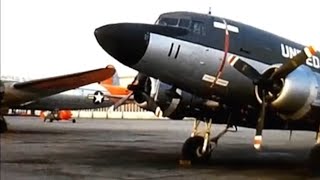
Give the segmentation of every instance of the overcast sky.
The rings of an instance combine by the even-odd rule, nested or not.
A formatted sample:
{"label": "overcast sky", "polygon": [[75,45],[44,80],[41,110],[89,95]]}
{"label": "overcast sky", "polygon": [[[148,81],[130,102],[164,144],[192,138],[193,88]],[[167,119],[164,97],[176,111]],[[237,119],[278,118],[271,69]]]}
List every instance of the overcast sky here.
{"label": "overcast sky", "polygon": [[159,14],[170,11],[190,11],[207,13],[210,6],[212,7],[212,14],[243,22],[305,44],[313,44],[320,49],[320,21],[319,2],[315,0],[282,0],[269,0],[265,1],[247,0],[197,0],[189,1],[160,0],[154,1],[148,0],[27,0],[1,0],[1,75],[5,74],[35,78],[45,77],[88,70],[105,66],[109,64],[115,64],[120,76],[127,75],[134,75],[135,72],[121,65],[106,53],[98,44],[93,34],[95,28],[109,23],[128,22],[154,23]]}

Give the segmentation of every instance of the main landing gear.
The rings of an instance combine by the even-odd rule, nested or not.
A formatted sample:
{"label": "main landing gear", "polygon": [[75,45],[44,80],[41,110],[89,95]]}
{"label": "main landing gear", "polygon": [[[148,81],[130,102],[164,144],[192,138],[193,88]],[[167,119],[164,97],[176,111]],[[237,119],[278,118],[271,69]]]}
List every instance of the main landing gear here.
{"label": "main landing gear", "polygon": [[204,131],[200,132],[198,129],[199,126],[202,121],[198,120],[194,120],[193,130],[191,134],[191,137],[186,140],[182,148],[182,157],[180,161],[180,164],[185,164],[198,163],[196,162],[202,163],[207,162],[210,160],[211,154],[213,150],[217,145],[219,139],[226,133],[227,133],[230,126],[228,124],[227,126],[224,130],[215,137],[211,138],[210,138],[212,122],[212,119],[204,119],[205,127]]}
{"label": "main landing gear", "polygon": [[7,125],[7,124],[4,117],[1,115],[0,116],[0,133],[3,133],[7,131],[8,130]]}
{"label": "main landing gear", "polygon": [[319,127],[319,131],[318,129],[316,140],[316,144],[314,146],[311,150],[309,154],[309,165],[312,172],[314,174],[318,176],[320,175],[320,132],[319,134],[320,130],[320,125]]}

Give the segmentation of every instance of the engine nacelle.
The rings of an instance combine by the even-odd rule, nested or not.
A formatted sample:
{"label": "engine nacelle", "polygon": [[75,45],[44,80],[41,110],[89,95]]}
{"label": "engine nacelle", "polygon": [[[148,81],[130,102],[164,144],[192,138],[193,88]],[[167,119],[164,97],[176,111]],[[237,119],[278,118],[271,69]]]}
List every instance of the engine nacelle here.
{"label": "engine nacelle", "polygon": [[[282,88],[280,92],[279,92],[271,103],[272,107],[276,109],[284,119],[297,120],[302,118],[310,112],[312,103],[316,100],[318,91],[318,83],[315,75],[313,71],[309,67],[305,66],[301,66],[288,75],[282,82]],[[261,99],[258,92],[259,92],[258,87],[256,87],[256,96],[261,103]],[[272,66],[268,71],[275,68]]]}
{"label": "engine nacelle", "polygon": [[185,117],[207,117],[212,115],[212,110],[220,105],[217,102],[204,99],[193,95],[185,91],[179,89],[173,88],[169,85],[161,82],[159,82],[158,89],[155,98],[156,104],[161,108],[164,117],[168,117],[172,119],[182,119]]}
{"label": "engine nacelle", "polygon": [[144,90],[136,91],[134,93],[134,99],[137,104],[142,108],[146,110],[154,112],[158,116],[168,117],[172,119],[182,119],[185,117],[207,117],[212,116],[212,110],[220,105],[217,102],[209,100],[204,99],[193,95],[185,91],[180,90],[173,87],[158,80],[148,78],[147,82],[144,86]]}
{"label": "engine nacelle", "polygon": [[139,85],[140,87],[133,91],[134,93],[134,99],[136,104],[140,107],[146,110],[154,112],[157,116],[160,116],[161,111],[158,107],[152,96],[152,94],[155,88],[155,82],[150,79],[152,78],[146,77],[145,77],[146,79],[144,83]]}

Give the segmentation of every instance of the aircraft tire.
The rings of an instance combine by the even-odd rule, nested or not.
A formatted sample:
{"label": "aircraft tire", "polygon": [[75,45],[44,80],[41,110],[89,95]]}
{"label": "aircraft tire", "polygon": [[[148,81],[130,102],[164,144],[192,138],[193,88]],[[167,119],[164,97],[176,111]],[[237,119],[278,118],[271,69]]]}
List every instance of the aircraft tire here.
{"label": "aircraft tire", "polygon": [[7,124],[4,118],[2,117],[0,117],[0,133],[3,133],[7,131],[8,129]]}
{"label": "aircraft tire", "polygon": [[53,119],[51,119],[48,121],[52,123],[53,121]]}
{"label": "aircraft tire", "polygon": [[204,140],[204,138],[200,136],[195,136],[187,139],[184,144],[182,150],[182,159],[191,161],[193,163],[204,163],[209,161],[211,156],[210,145],[208,145],[207,152],[203,154],[201,151],[203,146]]}
{"label": "aircraft tire", "polygon": [[76,120],[74,119],[72,119],[72,123],[76,123]]}
{"label": "aircraft tire", "polygon": [[313,175],[320,176],[320,144],[316,144],[311,150],[309,156],[309,166],[311,171]]}

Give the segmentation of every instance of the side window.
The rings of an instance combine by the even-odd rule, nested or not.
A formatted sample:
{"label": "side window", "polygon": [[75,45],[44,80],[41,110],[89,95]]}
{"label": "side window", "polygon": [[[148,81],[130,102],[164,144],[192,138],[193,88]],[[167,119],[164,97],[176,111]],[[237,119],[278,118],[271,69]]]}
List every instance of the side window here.
{"label": "side window", "polygon": [[179,23],[179,27],[189,28],[191,23],[192,22],[188,19],[180,19]]}
{"label": "side window", "polygon": [[203,22],[197,21],[192,21],[192,25],[191,29],[193,33],[194,32],[196,34],[198,34],[204,36],[206,35],[205,27]]}

